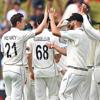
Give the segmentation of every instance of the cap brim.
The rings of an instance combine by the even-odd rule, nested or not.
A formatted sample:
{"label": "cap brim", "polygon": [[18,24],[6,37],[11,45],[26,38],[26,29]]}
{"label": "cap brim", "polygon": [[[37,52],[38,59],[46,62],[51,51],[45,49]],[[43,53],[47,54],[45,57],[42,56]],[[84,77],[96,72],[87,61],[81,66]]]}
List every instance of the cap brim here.
{"label": "cap brim", "polygon": [[74,16],[71,16],[67,19],[65,20],[71,21],[75,20]]}

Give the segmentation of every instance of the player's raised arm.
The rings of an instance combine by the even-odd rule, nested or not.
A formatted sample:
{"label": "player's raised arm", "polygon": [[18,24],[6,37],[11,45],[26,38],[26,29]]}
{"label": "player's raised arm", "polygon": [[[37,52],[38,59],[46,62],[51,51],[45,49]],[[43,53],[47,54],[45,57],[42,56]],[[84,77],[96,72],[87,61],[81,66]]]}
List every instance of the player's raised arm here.
{"label": "player's raised arm", "polygon": [[34,80],[34,75],[32,65],[32,53],[28,54],[27,53],[28,64],[29,76],[30,78]]}
{"label": "player's raised arm", "polygon": [[61,36],[60,32],[55,23],[54,16],[54,9],[52,7],[49,11],[49,15],[51,27],[51,32],[52,30],[53,35],[60,37]]}
{"label": "player's raised arm", "polygon": [[99,30],[94,29],[89,22],[86,14],[86,9],[87,9],[85,5],[83,3],[81,9],[81,14],[83,15],[83,19],[84,19],[83,25],[87,34],[93,38],[93,39],[100,40],[100,34]]}
{"label": "player's raised arm", "polygon": [[44,16],[44,18],[42,22],[37,28],[35,32],[35,35],[37,35],[42,32],[44,28],[47,21],[48,15],[48,7],[46,5]]}

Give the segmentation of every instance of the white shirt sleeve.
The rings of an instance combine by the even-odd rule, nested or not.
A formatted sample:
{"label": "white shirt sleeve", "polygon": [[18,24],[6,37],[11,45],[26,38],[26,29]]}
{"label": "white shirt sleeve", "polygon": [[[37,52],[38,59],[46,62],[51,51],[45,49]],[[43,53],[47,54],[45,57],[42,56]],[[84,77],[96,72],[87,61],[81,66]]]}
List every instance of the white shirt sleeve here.
{"label": "white shirt sleeve", "polygon": [[94,39],[96,40],[100,40],[100,34],[99,30],[94,29],[89,22],[86,15],[83,15],[84,20],[83,25],[86,32],[86,33]]}
{"label": "white shirt sleeve", "polygon": [[25,31],[21,34],[23,34],[23,38],[25,42],[26,41],[31,38],[34,38],[35,36],[35,30],[31,30],[33,31]]}
{"label": "white shirt sleeve", "polygon": [[66,40],[66,44],[68,39],[74,41],[76,46],[79,42],[79,39],[81,35],[78,33],[81,31],[77,30],[71,30],[67,31],[60,31],[61,35],[61,37],[65,39]]}
{"label": "white shirt sleeve", "polygon": [[54,39],[53,41],[54,43],[59,45],[59,37],[54,36],[53,40]]}
{"label": "white shirt sleeve", "polygon": [[59,38],[60,46],[62,48],[66,48],[67,47],[67,43],[63,38]]}
{"label": "white shirt sleeve", "polygon": [[32,44],[33,44],[32,40],[33,42],[33,38],[32,38],[28,40],[26,44],[26,53],[28,54],[32,53],[33,48]]}

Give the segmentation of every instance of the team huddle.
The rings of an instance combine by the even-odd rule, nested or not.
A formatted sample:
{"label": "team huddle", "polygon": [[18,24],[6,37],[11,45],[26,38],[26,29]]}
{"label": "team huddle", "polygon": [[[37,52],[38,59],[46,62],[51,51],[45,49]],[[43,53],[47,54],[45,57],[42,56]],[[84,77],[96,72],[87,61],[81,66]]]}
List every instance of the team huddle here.
{"label": "team huddle", "polygon": [[[66,20],[66,24],[62,21],[56,26],[55,22],[54,13],[55,13],[54,9],[46,7],[44,15],[37,27],[36,29],[28,30],[23,30],[25,26],[24,16],[22,14],[18,13],[12,16],[10,21],[11,21],[12,26],[11,30],[4,34],[1,41],[1,50],[3,53],[3,58],[2,62],[3,68],[3,77],[5,84],[6,95],[6,100],[100,100],[100,91],[99,87],[100,83],[99,74],[99,63],[100,65],[99,56],[99,46],[100,34],[99,30],[94,29],[89,22],[86,13],[87,7],[83,4],[81,8],[81,13],[74,13],[67,19]],[[95,43],[98,42],[98,44],[96,48]]]}

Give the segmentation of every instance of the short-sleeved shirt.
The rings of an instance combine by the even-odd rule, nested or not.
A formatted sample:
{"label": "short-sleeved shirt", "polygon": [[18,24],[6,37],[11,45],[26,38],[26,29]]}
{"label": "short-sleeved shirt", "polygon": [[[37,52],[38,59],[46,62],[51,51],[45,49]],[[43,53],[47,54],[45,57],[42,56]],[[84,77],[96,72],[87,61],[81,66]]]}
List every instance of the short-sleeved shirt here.
{"label": "short-sleeved shirt", "polygon": [[32,59],[34,68],[34,72],[36,77],[50,77],[54,76],[58,74],[56,64],[55,66],[54,55],[54,49],[49,49],[47,45],[47,43],[51,43],[51,42],[53,43],[59,41],[59,39],[57,37],[53,36],[51,32],[47,29],[44,29],[44,31],[33,39],[33,38],[28,40],[27,45],[28,49],[28,53],[32,53]]}
{"label": "short-sleeved shirt", "polygon": [[30,38],[34,37],[35,35],[35,30],[31,31],[22,31],[16,28],[11,28],[11,30],[4,34],[1,41],[1,52],[5,53],[4,54],[3,60],[3,64],[8,65],[23,66],[27,65],[26,50],[26,41]]}

